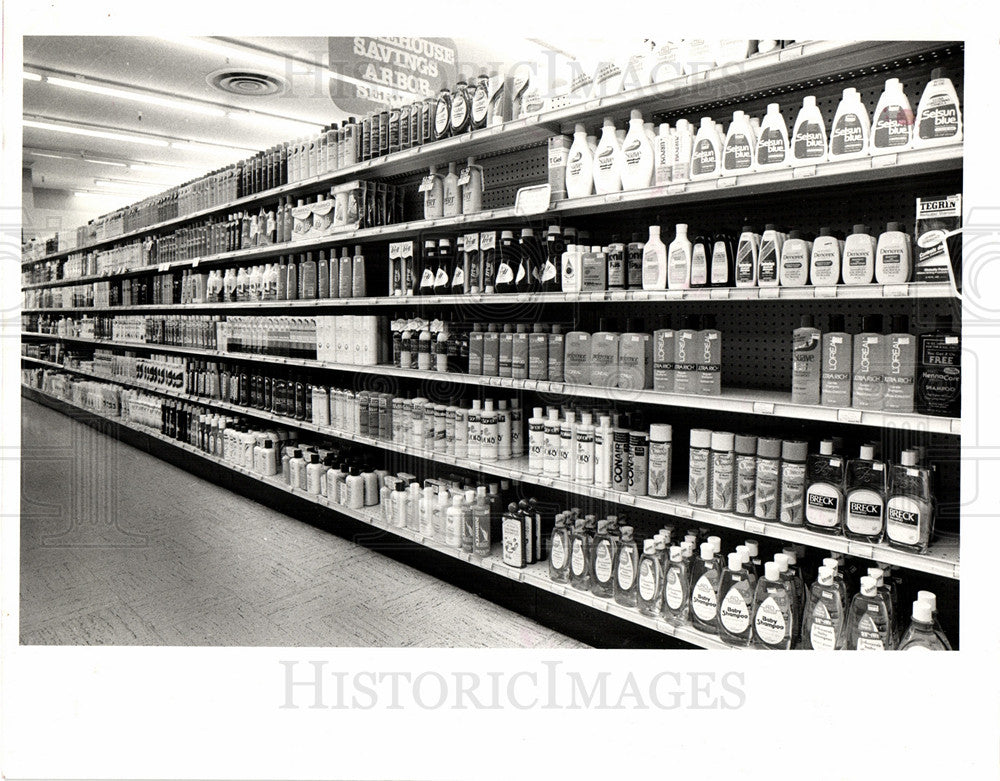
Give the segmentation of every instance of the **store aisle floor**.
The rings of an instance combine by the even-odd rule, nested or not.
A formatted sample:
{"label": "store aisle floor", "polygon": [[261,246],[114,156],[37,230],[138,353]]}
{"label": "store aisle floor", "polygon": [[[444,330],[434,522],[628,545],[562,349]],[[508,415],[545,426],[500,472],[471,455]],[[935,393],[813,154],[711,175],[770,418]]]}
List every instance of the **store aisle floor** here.
{"label": "store aisle floor", "polygon": [[208,645],[255,646],[582,647],[577,642],[424,573],[218,487],[33,402],[23,399],[22,450],[20,637],[22,644]]}

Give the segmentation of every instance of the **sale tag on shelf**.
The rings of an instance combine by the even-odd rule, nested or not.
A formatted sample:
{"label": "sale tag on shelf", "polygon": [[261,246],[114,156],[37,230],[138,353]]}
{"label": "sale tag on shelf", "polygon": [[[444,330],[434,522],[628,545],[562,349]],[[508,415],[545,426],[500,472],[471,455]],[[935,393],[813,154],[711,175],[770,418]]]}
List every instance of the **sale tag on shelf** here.
{"label": "sale tag on shelf", "polygon": [[192,262],[192,268],[196,268],[199,266],[200,262],[200,258],[195,258]]}
{"label": "sale tag on shelf", "polygon": [[773,414],[775,409],[774,403],[768,402],[753,402],[753,412],[757,414]]}
{"label": "sale tag on shelf", "polygon": [[635,505],[636,501],[635,495],[627,493],[620,493],[619,496],[621,502],[628,505]]}
{"label": "sale tag on shelf", "polygon": [[161,272],[165,272],[169,270],[170,264],[168,263],[160,263],[158,266],[158,271]]}
{"label": "sale tag on shelf", "polygon": [[898,284],[894,285],[883,285],[883,292],[885,297],[904,297],[908,295],[909,287],[907,284]]}
{"label": "sale tag on shelf", "polygon": [[766,524],[755,520],[746,520],[744,523],[744,529],[748,532],[762,535],[766,533]]}
{"label": "sale tag on shelf", "polygon": [[729,289],[724,288],[711,289],[711,299],[716,300],[728,300],[730,297]]}
{"label": "sale tag on shelf", "polygon": [[683,182],[672,184],[667,186],[667,191],[669,195],[684,193],[687,187],[687,183]]}
{"label": "sale tag on shelf", "polygon": [[878,561],[878,554],[873,545],[851,541],[848,541],[848,553],[855,556]]}
{"label": "sale tag on shelf", "polygon": [[717,189],[722,189],[735,187],[737,184],[737,177],[733,176],[724,176],[717,180]]}
{"label": "sale tag on shelf", "polygon": [[817,165],[812,165],[810,166],[802,166],[793,168],[793,178],[806,178],[816,176],[817,172]]}
{"label": "sale tag on shelf", "polygon": [[837,418],[839,422],[854,423],[860,423],[862,419],[862,411],[853,409],[843,408],[837,410]]}
{"label": "sale tag on shelf", "polygon": [[898,163],[898,154],[893,153],[891,154],[884,154],[873,156],[871,159],[871,168],[882,168],[894,166]]}
{"label": "sale tag on shelf", "polygon": [[680,517],[691,518],[693,517],[693,510],[691,507],[684,505],[680,505],[673,509],[674,514]]}

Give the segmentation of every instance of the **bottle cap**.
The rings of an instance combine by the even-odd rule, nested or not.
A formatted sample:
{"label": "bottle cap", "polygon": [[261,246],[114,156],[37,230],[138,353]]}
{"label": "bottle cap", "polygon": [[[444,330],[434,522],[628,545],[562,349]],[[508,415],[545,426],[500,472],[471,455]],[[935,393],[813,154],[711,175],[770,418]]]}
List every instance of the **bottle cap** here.
{"label": "bottle cap", "polygon": [[939,67],[932,69],[930,80],[935,80],[940,79],[945,77],[946,69]]}
{"label": "bottle cap", "polygon": [[765,225],[765,231],[776,231],[778,230],[776,225],[774,224],[768,223],[766,224]]}
{"label": "bottle cap", "polygon": [[757,456],[762,458],[771,459],[776,459],[780,457],[782,452],[782,440],[771,438],[759,438],[757,442]]}
{"label": "bottle cap", "polygon": [[713,535],[706,538],[706,542],[712,545],[713,549],[715,553],[721,553],[721,538],[717,536]]}
{"label": "bottle cap", "polygon": [[869,234],[869,226],[862,224],[855,224],[853,227],[853,234],[859,235],[860,234]]}
{"label": "bottle cap", "polygon": [[733,552],[728,555],[728,568],[732,571],[741,571],[743,562],[739,552]]}
{"label": "bottle cap", "polygon": [[735,438],[735,452],[740,455],[755,455],[757,448],[757,440],[756,436],[738,435]]}
{"label": "bottle cap", "polygon": [[623,538],[631,538],[635,529],[631,526],[626,525],[621,527],[620,531]]}
{"label": "bottle cap", "polygon": [[754,233],[754,231],[753,226],[746,224],[742,227],[742,232],[747,233]]}
{"label": "bottle cap", "polygon": [[774,561],[778,567],[780,572],[786,572],[788,569],[790,564],[788,554],[780,553],[774,555]]}
{"label": "bottle cap", "polygon": [[835,575],[839,568],[838,559],[830,557],[823,558],[823,565],[831,570]]}
{"label": "bottle cap", "polygon": [[608,528],[608,522],[605,518],[601,520],[597,521],[597,529],[598,533],[603,534],[607,532]]}
{"label": "bottle cap", "polygon": [[832,440],[824,440],[820,442],[820,455],[830,456],[834,454],[834,444]]}
{"label": "bottle cap", "polygon": [[697,543],[697,536],[691,533],[685,534],[684,542],[691,543],[692,545]]}
{"label": "bottle cap", "polygon": [[916,466],[918,461],[918,452],[912,449],[902,450],[900,462],[901,466],[911,467]]}
{"label": "bottle cap", "polygon": [[936,602],[936,596],[934,592],[923,590],[917,592],[917,600],[926,604],[930,607],[932,612],[937,611]]}
{"label": "bottle cap", "polygon": [[912,617],[914,621],[931,624],[932,618],[932,609],[930,605],[918,599],[912,603]]}
{"label": "bottle cap", "polygon": [[803,314],[800,319],[800,328],[814,328],[814,319],[813,315],[809,314]]}
{"label": "bottle cap", "polygon": [[788,240],[797,240],[802,238],[801,231],[797,230],[791,230],[788,235]]}
{"label": "bottle cap", "polygon": [[586,135],[586,128],[583,124],[577,123],[575,126],[574,133],[581,133]]}
{"label": "bottle cap", "polygon": [[905,334],[909,333],[909,317],[905,314],[895,314],[891,316],[891,321],[890,332],[894,334]]}
{"label": "bottle cap", "polygon": [[803,107],[816,107],[816,97],[812,95],[803,97]]}
{"label": "bottle cap", "polygon": [[656,542],[652,539],[646,539],[643,543],[643,553],[649,555],[655,554]]}
{"label": "bottle cap", "polygon": [[872,333],[881,334],[883,330],[883,319],[881,314],[868,314],[863,317],[862,330],[865,333]]}
{"label": "bottle cap", "polygon": [[868,597],[873,596],[877,593],[877,585],[875,579],[869,576],[863,576],[860,580],[860,586],[861,594]]}
{"label": "bottle cap", "polygon": [[711,447],[713,431],[705,429],[692,429],[690,433],[690,447],[706,449]]}
{"label": "bottle cap", "polygon": [[671,562],[681,562],[683,558],[683,555],[681,546],[673,545],[675,546],[671,546],[669,550]]}
{"label": "bottle cap", "polygon": [[807,457],[808,449],[808,443],[803,441],[783,441],[781,455],[783,460],[790,461],[803,461]]}
{"label": "bottle cap", "polygon": [[822,566],[817,569],[817,577],[818,581],[821,585],[828,586],[832,585],[833,581],[833,571],[830,567]]}
{"label": "bottle cap", "polygon": [[669,424],[656,423],[650,425],[649,434],[650,441],[655,442],[670,442],[672,439],[672,426]]}
{"label": "bottle cap", "polygon": [[835,313],[828,316],[828,332],[841,333],[845,333],[845,318],[843,314],[839,313]]}
{"label": "bottle cap", "polygon": [[700,551],[701,560],[708,561],[713,560],[715,551],[713,546],[710,542],[701,543]]}
{"label": "bottle cap", "polygon": [[318,453],[312,453],[310,456],[310,463],[315,464],[319,463],[320,459]]}
{"label": "bottle cap", "polygon": [[825,226],[820,228],[819,235],[824,237],[832,235],[832,231],[830,227]]}
{"label": "bottle cap", "polygon": [[876,584],[880,586],[884,583],[884,572],[881,568],[877,567],[869,567],[867,570],[867,575],[875,579],[876,580]]}
{"label": "bottle cap", "polygon": [[764,578],[770,581],[780,581],[780,570],[778,564],[772,561],[773,562],[766,562],[764,566]]}
{"label": "bottle cap", "polygon": [[903,226],[898,222],[892,221],[894,222],[888,222],[886,228],[886,232],[903,232]]}
{"label": "bottle cap", "polygon": [[865,460],[874,460],[875,456],[875,449],[873,445],[862,445],[860,448],[860,459]]}
{"label": "bottle cap", "polygon": [[797,560],[797,556],[794,548],[787,547],[782,549],[782,555],[784,555],[788,558],[789,566],[795,566]]}
{"label": "bottle cap", "polygon": [[722,432],[714,431],[711,435],[711,449],[718,451],[731,451],[734,447],[734,441],[735,435],[730,432]]}

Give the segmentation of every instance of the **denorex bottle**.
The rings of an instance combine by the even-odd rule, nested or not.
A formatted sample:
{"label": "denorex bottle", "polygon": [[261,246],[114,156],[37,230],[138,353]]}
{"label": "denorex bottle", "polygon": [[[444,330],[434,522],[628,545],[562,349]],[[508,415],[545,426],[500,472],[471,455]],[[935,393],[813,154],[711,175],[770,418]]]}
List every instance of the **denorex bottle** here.
{"label": "denorex bottle", "polygon": [[873,445],[861,445],[859,458],[850,460],[847,464],[844,533],[847,538],[875,544],[881,542],[884,533],[886,472],[883,462],[876,460]]}
{"label": "denorex bottle", "polygon": [[909,281],[912,267],[910,236],[903,231],[903,226],[897,222],[889,222],[886,227],[886,231],[880,235],[876,245],[875,256],[874,275],[875,281],[881,284],[900,284]]}
{"label": "denorex bottle", "polygon": [[780,501],[779,491],[781,479],[781,463],[782,441],[778,439],[768,438],[758,438],[757,446],[756,483],[754,505],[754,516],[760,520],[777,521]]}
{"label": "denorex bottle", "polygon": [[691,429],[690,436],[689,471],[688,501],[691,505],[704,507],[708,505],[711,470],[711,449],[712,431],[705,429]]}
{"label": "denorex bottle", "polygon": [[814,286],[832,286],[840,283],[841,275],[841,259],[840,242],[833,234],[829,227],[821,227],[819,235],[812,245],[809,270],[810,283]]}
{"label": "denorex bottle", "polygon": [[810,455],[807,464],[807,473],[808,487],[806,491],[804,520],[807,528],[827,533],[841,533],[844,511],[844,491],[845,469],[842,457],[834,452],[834,442],[830,440],[822,440],[819,453]]}

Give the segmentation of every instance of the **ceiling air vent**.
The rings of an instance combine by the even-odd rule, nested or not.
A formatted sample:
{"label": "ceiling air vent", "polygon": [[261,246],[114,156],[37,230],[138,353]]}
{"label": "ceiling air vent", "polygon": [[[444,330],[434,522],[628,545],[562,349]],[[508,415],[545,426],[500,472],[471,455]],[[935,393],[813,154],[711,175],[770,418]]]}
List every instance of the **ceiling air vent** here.
{"label": "ceiling air vent", "polygon": [[208,83],[220,91],[245,97],[266,96],[278,95],[284,93],[288,86],[287,80],[268,73],[243,70],[222,70],[210,74],[207,78]]}

